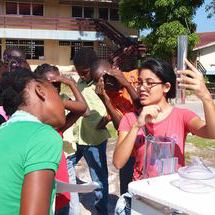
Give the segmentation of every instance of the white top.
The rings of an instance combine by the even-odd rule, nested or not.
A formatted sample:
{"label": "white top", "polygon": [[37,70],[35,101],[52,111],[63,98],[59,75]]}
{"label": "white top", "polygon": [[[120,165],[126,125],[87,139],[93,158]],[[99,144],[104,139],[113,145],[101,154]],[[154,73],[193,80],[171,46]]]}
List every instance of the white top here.
{"label": "white top", "polygon": [[[171,174],[173,175],[168,175],[147,179],[131,182],[128,189],[131,194],[137,195],[161,204],[188,214],[197,215],[211,215],[215,214],[215,189],[211,192],[205,193],[194,193],[186,192],[180,189],[178,185],[179,185],[179,178],[178,174]],[[215,181],[213,179],[212,184],[215,188]]]}

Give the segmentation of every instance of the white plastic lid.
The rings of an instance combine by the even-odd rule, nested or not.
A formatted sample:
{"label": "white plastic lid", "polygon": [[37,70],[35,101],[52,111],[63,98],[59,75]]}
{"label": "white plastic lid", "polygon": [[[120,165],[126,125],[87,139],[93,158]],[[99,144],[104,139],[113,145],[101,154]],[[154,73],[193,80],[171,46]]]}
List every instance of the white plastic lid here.
{"label": "white plastic lid", "polygon": [[196,157],[195,156],[192,160],[192,164],[189,166],[182,167],[178,169],[178,172],[179,176],[185,179],[196,180],[208,180],[214,178],[215,178],[215,170],[212,168],[207,167],[200,158]]}

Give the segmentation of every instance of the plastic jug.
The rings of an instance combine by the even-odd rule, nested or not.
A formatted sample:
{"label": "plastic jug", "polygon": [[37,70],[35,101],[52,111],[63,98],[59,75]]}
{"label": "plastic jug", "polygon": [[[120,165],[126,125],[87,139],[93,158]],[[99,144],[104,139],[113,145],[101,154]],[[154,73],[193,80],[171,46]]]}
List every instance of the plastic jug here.
{"label": "plastic jug", "polygon": [[174,157],[175,145],[175,140],[172,138],[164,136],[154,136],[148,135],[146,138],[145,149],[144,154],[143,177],[146,178],[175,173],[177,169],[178,162],[178,158]]}

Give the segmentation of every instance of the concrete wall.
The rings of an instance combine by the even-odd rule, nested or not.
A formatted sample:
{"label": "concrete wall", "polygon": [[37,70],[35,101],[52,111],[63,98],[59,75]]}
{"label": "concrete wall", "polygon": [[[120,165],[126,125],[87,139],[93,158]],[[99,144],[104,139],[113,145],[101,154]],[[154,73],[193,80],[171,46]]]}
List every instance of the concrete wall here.
{"label": "concrete wall", "polygon": [[206,74],[211,74],[212,72],[215,76],[215,43],[214,45],[206,48],[204,48],[200,50],[196,51],[197,55],[197,60],[199,60],[203,66],[204,66],[208,73]]}
{"label": "concrete wall", "polygon": [[[46,0],[45,7],[46,7],[45,11],[45,15],[48,16],[55,17],[53,16],[62,17],[71,17],[72,15],[72,5],[88,6],[93,7],[94,7],[94,18],[98,18],[99,14],[98,16],[99,7],[101,6],[110,8],[113,7],[117,7],[110,4],[104,4],[104,6],[100,4],[97,3],[99,2],[87,2],[81,1],[69,4],[58,4],[58,1],[54,0]],[[116,29],[127,36],[136,35],[138,35],[138,31],[136,29],[132,29],[127,27],[119,21],[109,21]]]}
{"label": "concrete wall", "polygon": [[63,4],[59,4],[58,2],[60,1],[57,0],[45,0],[44,6],[45,4],[44,16],[51,17],[71,17],[71,6]]}

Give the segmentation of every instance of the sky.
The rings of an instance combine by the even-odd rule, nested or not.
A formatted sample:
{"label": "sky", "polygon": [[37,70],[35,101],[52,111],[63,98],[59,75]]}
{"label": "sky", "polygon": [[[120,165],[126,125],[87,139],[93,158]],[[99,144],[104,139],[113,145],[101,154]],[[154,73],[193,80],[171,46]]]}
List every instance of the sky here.
{"label": "sky", "polygon": [[205,6],[211,2],[211,0],[205,0],[205,3],[198,9],[195,18],[194,16],[194,21],[197,25],[197,32],[209,32],[214,31],[215,33],[215,14],[212,18],[208,19],[207,17],[207,13],[205,11]]}

